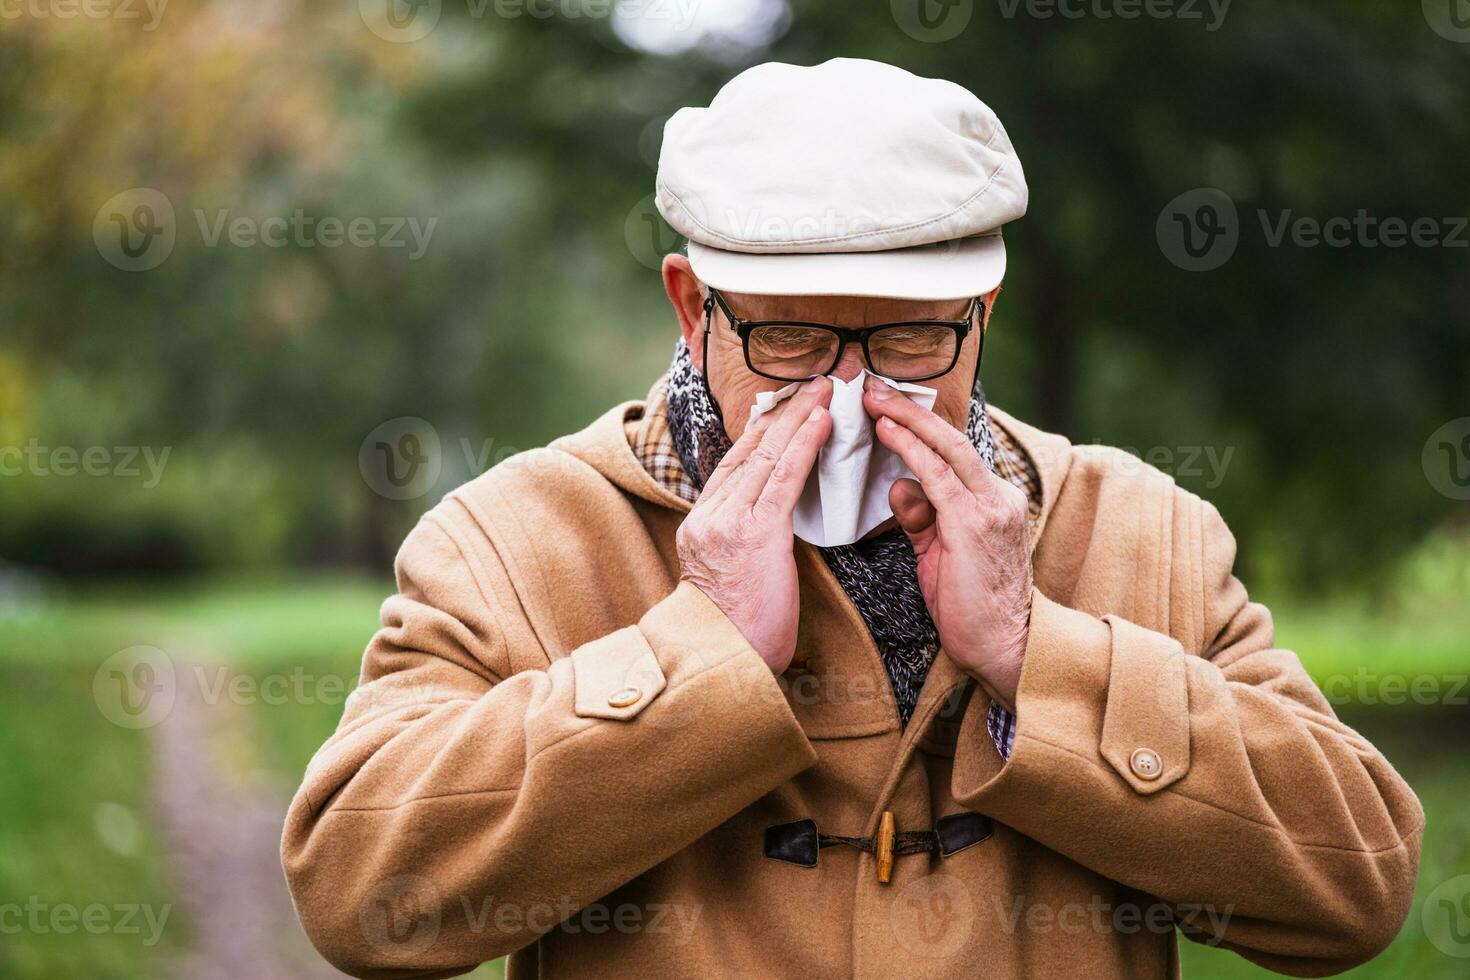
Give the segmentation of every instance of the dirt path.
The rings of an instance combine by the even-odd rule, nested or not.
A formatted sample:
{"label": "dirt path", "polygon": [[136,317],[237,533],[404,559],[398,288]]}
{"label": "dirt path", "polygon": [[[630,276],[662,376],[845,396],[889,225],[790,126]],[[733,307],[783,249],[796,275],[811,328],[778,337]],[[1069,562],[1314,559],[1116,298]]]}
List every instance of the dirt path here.
{"label": "dirt path", "polygon": [[173,966],[172,974],[182,980],[234,980],[257,977],[278,980],[312,980],[343,977],[313,952],[295,917],[279,862],[279,840],[287,799],[258,764],[242,709],[223,698],[212,704],[193,678],[192,665],[178,662],[177,698],[169,715],[154,728],[154,808],[168,852],[174,893],[187,950]]}

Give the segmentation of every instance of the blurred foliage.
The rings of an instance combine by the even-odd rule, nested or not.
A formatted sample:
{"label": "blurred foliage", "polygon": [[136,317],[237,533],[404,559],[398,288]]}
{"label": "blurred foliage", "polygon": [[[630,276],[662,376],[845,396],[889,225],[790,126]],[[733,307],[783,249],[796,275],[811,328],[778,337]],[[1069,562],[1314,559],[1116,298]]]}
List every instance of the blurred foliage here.
{"label": "blurred foliage", "polygon": [[[569,0],[547,17],[474,15],[496,7],[446,2],[437,28],[417,43],[391,44],[367,29],[356,4],[174,0],[153,30],[120,20],[4,18],[0,31],[0,445],[169,448],[163,480],[24,474],[0,479],[0,557],[61,572],[131,572],[291,564],[384,564],[413,516],[490,460],[580,426],[616,400],[639,397],[666,364],[676,332],[652,264],[672,236],[641,242],[663,119],[683,104],[704,104],[732,73],[761,60],[815,63],[837,54],[876,58],[968,86],[1000,112],[1032,185],[1031,213],[1010,230],[1011,271],[986,358],[995,402],[1078,441],[1171,449],[1176,463],[1195,445],[1232,453],[1222,479],[1180,470],[1179,481],[1218,503],[1242,541],[1245,572],[1276,584],[1372,583],[1391,562],[1461,511],[1427,482],[1419,459],[1429,433],[1470,406],[1470,269],[1465,248],[1271,247],[1255,215],[1449,217],[1470,214],[1463,161],[1470,146],[1470,48],[1433,33],[1417,4],[1337,3],[1330,17],[1300,1],[1232,8],[1218,31],[1188,20],[1007,17],[1008,4],[975,4],[968,28],[946,43],[919,43],[898,28],[887,4],[737,2],[766,16],[771,41],[715,31],[671,54],[630,48],[634,32]],[[290,217],[298,208],[311,217],[438,220],[421,259],[405,248],[208,245],[216,216]],[[400,503],[375,495],[357,470],[358,446],[378,424],[402,415],[429,419],[442,439],[445,470],[430,495]],[[1189,273],[1168,262],[1154,238],[1159,211],[1179,193],[1204,185],[1224,189],[1240,208],[1241,246],[1225,267]],[[177,211],[177,247],[156,270],[126,273],[103,260],[91,234],[102,203],[135,186],[162,191]]]}

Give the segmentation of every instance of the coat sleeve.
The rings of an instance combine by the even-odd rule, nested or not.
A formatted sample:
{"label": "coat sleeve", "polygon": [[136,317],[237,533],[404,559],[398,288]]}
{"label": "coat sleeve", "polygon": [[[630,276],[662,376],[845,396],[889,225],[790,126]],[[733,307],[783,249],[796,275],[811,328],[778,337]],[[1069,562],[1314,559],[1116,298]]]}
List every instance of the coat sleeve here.
{"label": "coat sleeve", "polygon": [[815,762],[816,757],[769,669],[729,621],[694,585],[681,584],[638,621],[548,662],[518,605],[504,567],[491,554],[461,546],[455,525],[430,513],[407,539],[397,560],[398,593],[383,604],[382,626],[365,653],[361,684],[349,700],[338,730],[315,756],[289,810],[282,843],[283,866],[301,920],[314,945],[337,967],[359,977],[450,976],[526,945],[583,907],[659,863]]}
{"label": "coat sleeve", "polygon": [[1232,574],[1235,542],[1214,508],[1178,490],[1199,511],[1201,559],[1174,565],[1205,569],[1202,580],[1172,583],[1171,590],[1199,593],[1205,649],[1187,652],[1178,640],[1111,615],[1096,617],[1034,593],[1030,633],[1017,700],[1017,732],[1010,760],[998,758],[983,727],[987,699],[975,698],[962,722],[952,788],[956,799],[1108,878],[1172,904],[1181,930],[1192,939],[1222,945],[1271,970],[1307,977],[1339,972],[1373,957],[1393,939],[1410,912],[1424,815],[1413,792],[1374,746],[1338,720],[1293,653],[1274,648],[1272,619]]}

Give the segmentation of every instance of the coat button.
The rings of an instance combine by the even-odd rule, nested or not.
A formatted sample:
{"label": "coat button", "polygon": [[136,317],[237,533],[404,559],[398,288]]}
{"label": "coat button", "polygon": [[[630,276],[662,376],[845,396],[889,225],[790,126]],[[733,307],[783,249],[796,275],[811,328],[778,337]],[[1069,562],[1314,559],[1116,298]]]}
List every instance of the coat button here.
{"label": "coat button", "polygon": [[1149,748],[1138,748],[1132,754],[1130,760],[1130,768],[1137,777],[1144,780],[1152,780],[1158,778],[1162,770],[1162,762],[1158,754]]}
{"label": "coat button", "polygon": [[608,705],[615,708],[622,708],[636,703],[642,696],[641,688],[634,687],[628,687],[613,693],[608,698]]}

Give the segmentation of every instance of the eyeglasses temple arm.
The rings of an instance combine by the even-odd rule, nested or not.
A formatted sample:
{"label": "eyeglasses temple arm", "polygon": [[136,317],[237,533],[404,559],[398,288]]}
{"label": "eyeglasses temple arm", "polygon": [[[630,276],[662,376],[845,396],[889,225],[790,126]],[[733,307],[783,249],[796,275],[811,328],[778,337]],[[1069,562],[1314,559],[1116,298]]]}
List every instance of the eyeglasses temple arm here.
{"label": "eyeglasses temple arm", "polygon": [[972,391],[979,377],[983,355],[984,344],[986,332],[985,325],[985,314],[986,308],[984,302],[977,297],[972,312],[972,316],[978,312],[978,327],[979,333],[977,357],[972,383]]}
{"label": "eyeglasses temple arm", "polygon": [[713,289],[711,289],[704,300],[703,309],[705,316],[704,332],[702,348],[701,381],[705,386],[717,416],[723,424],[723,412],[708,383],[708,373],[707,369],[708,353],[712,323],[712,313],[715,303]]}

